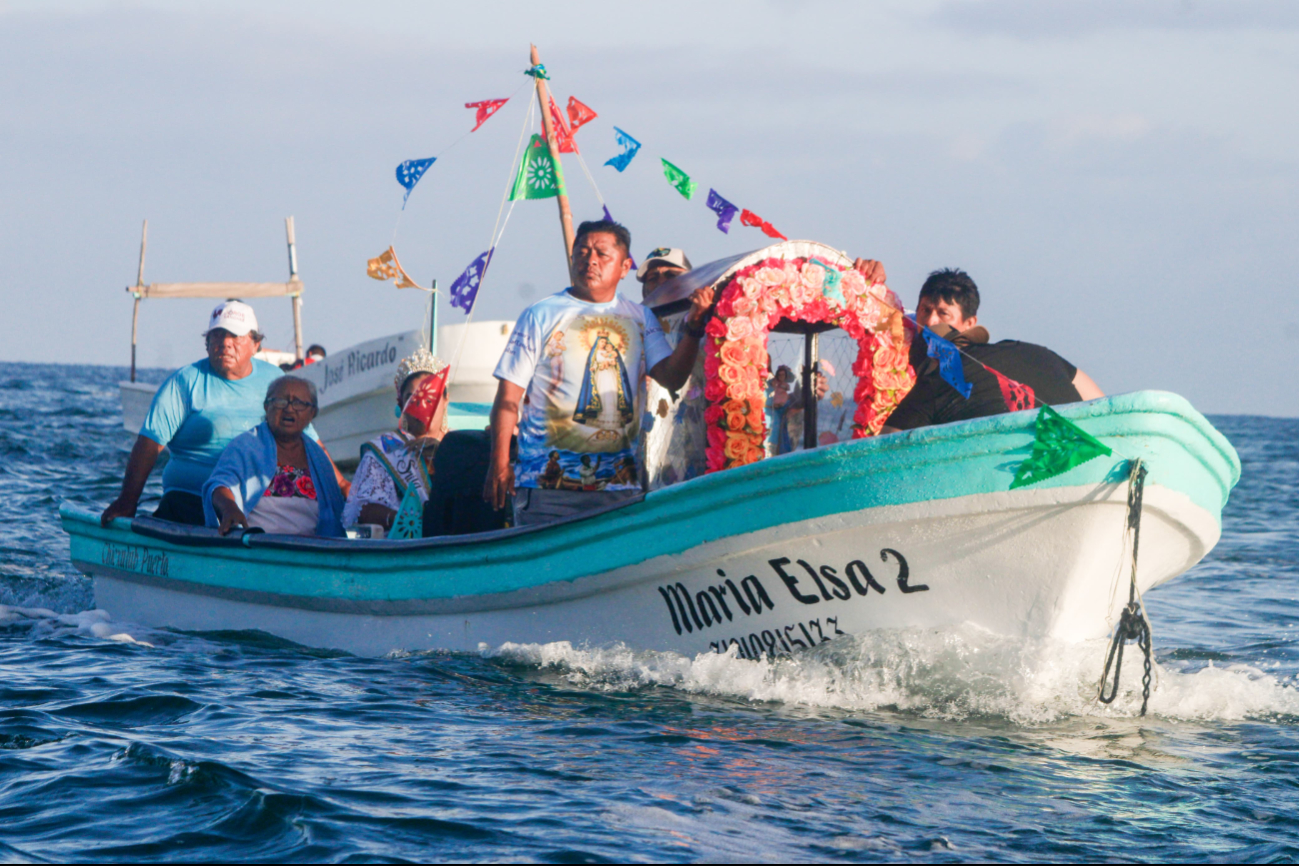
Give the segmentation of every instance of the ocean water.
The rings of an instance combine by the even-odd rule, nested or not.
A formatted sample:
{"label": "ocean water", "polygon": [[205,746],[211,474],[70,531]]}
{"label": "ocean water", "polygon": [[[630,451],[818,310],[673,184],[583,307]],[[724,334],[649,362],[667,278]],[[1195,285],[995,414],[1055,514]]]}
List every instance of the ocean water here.
{"label": "ocean water", "polygon": [[115,368],[0,364],[0,861],[400,861],[405,860],[652,861],[1296,860],[1299,847],[1299,421],[1241,417],[1212,419],[1240,451],[1245,470],[1226,512],[1220,546],[1189,574],[1147,595],[1158,663],[1149,716],[1138,718],[1133,665],[1112,708],[1093,700],[1104,646],[1025,645],[967,628],[848,637],[800,658],[772,663],[553,645],[506,645],[475,654],[401,653],[374,660],[303,649],[258,633],[187,634],[139,628],[95,609],[91,585],[71,569],[56,512],[61,500],[100,507],[114,496],[132,437],[121,429]]}

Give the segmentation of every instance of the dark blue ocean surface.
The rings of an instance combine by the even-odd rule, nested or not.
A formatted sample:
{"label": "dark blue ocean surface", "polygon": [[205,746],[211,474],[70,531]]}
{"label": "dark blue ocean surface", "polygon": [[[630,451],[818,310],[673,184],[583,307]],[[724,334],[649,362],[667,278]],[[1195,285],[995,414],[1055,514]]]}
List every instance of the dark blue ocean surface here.
{"label": "dark blue ocean surface", "polygon": [[772,665],[710,655],[697,658],[556,645],[501,647],[485,655],[426,653],[366,659],[302,649],[256,633],[184,634],[138,628],[95,609],[90,583],[72,571],[55,511],[62,500],[100,507],[114,496],[132,437],[120,427],[116,368],[0,365],[0,813],[0,859],[17,861],[772,860],[1207,860],[1294,861],[1299,852],[1299,421],[1237,417],[1212,419],[1240,450],[1245,472],[1225,514],[1223,542],[1192,572],[1148,595],[1159,663],[1150,716],[1137,719],[1134,671],[1113,709],[1093,701],[1103,646],[1025,646],[966,629],[879,634],[828,644],[809,656]]}

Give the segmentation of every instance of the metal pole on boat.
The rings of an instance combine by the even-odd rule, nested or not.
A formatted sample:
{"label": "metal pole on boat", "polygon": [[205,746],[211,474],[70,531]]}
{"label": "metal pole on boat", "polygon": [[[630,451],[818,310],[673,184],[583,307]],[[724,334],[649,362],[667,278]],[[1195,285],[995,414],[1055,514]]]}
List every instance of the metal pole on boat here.
{"label": "metal pole on boat", "polygon": [[136,285],[133,294],[134,300],[132,322],[131,349],[130,382],[136,382],[136,364],[138,321],[138,314],[142,295],[141,290],[143,283],[143,275],[147,243],[147,219],[144,219],[143,224]]}
{"label": "metal pole on boat", "polygon": [[819,365],[819,335],[813,331],[805,334],[803,375],[802,379],[804,424],[803,437],[803,448],[810,449],[817,447],[817,410],[816,377]]}
{"label": "metal pole on boat", "polygon": [[429,302],[429,313],[428,318],[429,326],[428,349],[431,354],[436,355],[437,347],[437,282],[433,279]]}
{"label": "metal pole on boat", "polygon": [[[300,361],[304,359],[301,319],[301,295],[300,290],[291,294],[295,342],[295,349],[296,359]],[[290,277],[290,282],[297,281],[298,268],[295,237],[294,219],[292,215],[286,217],[286,230]]]}
{"label": "metal pole on boat", "polygon": [[[555,169],[560,191],[557,198],[565,249],[566,271],[570,272],[571,280],[571,260],[574,241],[574,231],[569,203],[563,179],[559,148],[550,112],[550,99],[545,79],[538,74],[534,79],[539,103],[543,130]],[[533,68],[540,64],[538,48],[532,44],[531,49],[531,61]]]}

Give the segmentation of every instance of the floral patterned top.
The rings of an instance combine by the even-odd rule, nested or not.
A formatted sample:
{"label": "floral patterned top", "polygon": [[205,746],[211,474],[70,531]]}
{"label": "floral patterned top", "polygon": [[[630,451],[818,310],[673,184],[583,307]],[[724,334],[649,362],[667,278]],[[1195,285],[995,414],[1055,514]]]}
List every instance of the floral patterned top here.
{"label": "floral patterned top", "polygon": [[[389,472],[371,453],[364,453],[359,462],[343,512],[343,526],[353,526],[359,522],[361,509],[368,504],[380,504],[395,511],[400,508],[401,498]],[[422,500],[427,500],[427,494],[419,467],[420,452],[405,447],[412,438],[406,431],[385,432],[370,442],[386,456],[407,485],[413,485]],[[433,453],[428,449],[426,456]]]}
{"label": "floral patterned top", "polygon": [[317,498],[316,490],[308,471],[286,464],[281,464],[263,496],[286,498],[300,498],[313,500]]}

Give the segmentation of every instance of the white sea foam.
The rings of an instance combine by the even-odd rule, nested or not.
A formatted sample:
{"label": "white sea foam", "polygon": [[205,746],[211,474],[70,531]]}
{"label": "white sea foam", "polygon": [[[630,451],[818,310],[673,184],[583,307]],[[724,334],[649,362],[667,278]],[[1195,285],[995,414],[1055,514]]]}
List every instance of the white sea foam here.
{"label": "white sea foam", "polygon": [[120,630],[123,626],[112,622],[109,614],[105,611],[97,609],[67,614],[61,614],[45,608],[30,608],[0,605],[0,625],[26,624],[44,634],[57,634],[71,632],[79,632],[101,639],[152,647],[152,643],[136,639],[132,635]]}
{"label": "white sea foam", "polygon": [[[655,687],[762,702],[859,710],[894,709],[927,717],[953,719],[993,715],[1020,724],[1039,724],[1073,716],[1134,717],[1140,710],[1141,655],[1134,645],[1127,648],[1118,700],[1108,707],[1096,701],[1097,683],[1107,645],[1103,640],[1074,644],[1007,639],[970,626],[939,630],[902,630],[843,637],[793,658],[751,661],[730,654],[702,653],[691,659],[673,653],[633,651],[625,647],[583,648],[564,642],[545,644],[506,644],[495,649],[482,648],[483,655],[554,671],[577,687],[619,691]],[[1256,668],[1243,665],[1198,668],[1178,663],[1157,665],[1148,712],[1157,717],[1190,720],[1226,720],[1299,714],[1299,690]]]}

